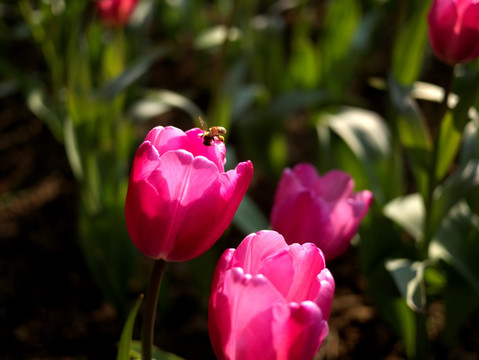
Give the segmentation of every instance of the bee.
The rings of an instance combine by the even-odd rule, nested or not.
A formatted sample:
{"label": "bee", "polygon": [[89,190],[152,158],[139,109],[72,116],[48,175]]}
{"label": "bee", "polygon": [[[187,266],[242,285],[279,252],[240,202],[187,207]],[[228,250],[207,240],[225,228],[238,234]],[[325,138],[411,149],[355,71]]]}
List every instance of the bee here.
{"label": "bee", "polygon": [[211,127],[208,131],[206,130],[207,126],[205,121],[200,117],[199,116],[199,120],[203,129],[204,133],[200,135],[203,137],[203,144],[206,146],[211,146],[215,138],[216,138],[224,143],[224,139],[223,135],[227,132],[225,128],[220,126],[215,126]]}

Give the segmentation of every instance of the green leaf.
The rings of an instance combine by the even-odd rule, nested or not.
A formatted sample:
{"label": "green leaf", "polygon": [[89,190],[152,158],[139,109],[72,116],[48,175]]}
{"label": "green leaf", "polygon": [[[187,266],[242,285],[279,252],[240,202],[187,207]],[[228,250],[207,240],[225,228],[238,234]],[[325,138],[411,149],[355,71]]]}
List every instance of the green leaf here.
{"label": "green leaf", "polygon": [[294,40],[291,58],[289,65],[289,72],[294,83],[295,84],[303,88],[312,89],[316,88],[319,80],[319,72],[317,64],[318,60],[316,54],[314,45],[310,39],[302,36]]}
{"label": "green leaf", "polygon": [[437,155],[436,172],[435,177],[439,180],[443,178],[449,170],[457,154],[457,152],[461,143],[461,133],[455,126],[453,117],[451,112],[447,112],[441,122],[439,141],[437,145],[438,152]]}
{"label": "green leaf", "polygon": [[321,126],[326,125],[342,139],[348,146],[364,168],[366,174],[368,179],[368,185],[374,193],[377,201],[382,204],[384,200],[379,170],[376,165],[380,162],[385,160],[390,154],[390,133],[382,118],[377,114],[373,112],[358,108],[344,108],[336,114],[329,114],[321,116],[318,123]]}
{"label": "green leaf", "polygon": [[320,49],[322,70],[321,79],[325,79],[328,90],[335,94],[340,94],[344,87],[349,81],[358,52],[351,51],[355,35],[358,31],[362,15],[360,6],[356,0],[335,0],[328,3],[327,11],[324,17],[324,35],[320,44]]}
{"label": "green leaf", "polygon": [[475,121],[470,121],[465,127],[463,132],[461,148],[459,156],[459,164],[463,165],[472,160],[479,157],[478,148],[478,138],[479,134],[478,129],[478,124],[479,122]]}
{"label": "green leaf", "polygon": [[[184,359],[176,355],[157,348],[157,347],[153,346],[152,360],[184,360]],[[130,357],[131,355],[131,358],[136,360],[141,358],[141,342],[139,341],[133,341],[132,343]]]}
{"label": "green leaf", "polygon": [[238,28],[232,27],[228,28],[223,25],[218,25],[209,28],[201,32],[196,38],[194,42],[195,48],[198,50],[204,50],[209,49],[223,45],[227,41],[236,41],[240,40],[241,36],[241,32]]}
{"label": "green leaf", "polygon": [[431,217],[430,233],[434,233],[435,229],[437,229],[448,212],[451,208],[468,194],[472,190],[479,186],[479,160],[470,160],[468,163],[459,168],[445,180],[443,184],[434,191],[434,202]]}
{"label": "green leaf", "polygon": [[413,262],[408,259],[394,259],[385,261],[386,269],[390,272],[401,294],[410,308],[417,312],[423,312],[426,304],[426,293],[423,278],[425,263],[417,262]]}
{"label": "green leaf", "polygon": [[129,67],[120,75],[107,83],[100,91],[100,95],[108,100],[114,98],[119,93],[123,91],[147,72],[157,59],[165,55],[169,52],[169,48],[165,46],[159,46],[140,58]]}
{"label": "green leaf", "polygon": [[248,195],[245,195],[239,206],[237,211],[233,219],[233,222],[243,233],[245,235],[262,230],[269,229],[270,225],[268,220]]}
{"label": "green leaf", "polygon": [[63,142],[64,136],[64,130],[62,120],[61,120],[51,104],[49,104],[45,93],[40,87],[33,87],[28,90],[27,95],[27,105],[30,110],[40,119],[46,123],[52,133],[54,134],[55,138],[61,142]]}
{"label": "green leaf", "polygon": [[402,23],[394,43],[392,65],[393,73],[398,82],[404,85],[411,85],[419,76],[422,66],[427,39],[427,13],[430,7],[430,1],[422,1],[404,2],[413,8],[408,10],[409,15]]}
{"label": "green leaf", "polygon": [[190,100],[184,96],[178,93],[171,91],[162,89],[160,90],[147,90],[143,99],[140,100],[135,103],[130,111],[131,116],[138,121],[145,121],[160,115],[174,107],[184,111],[195,120],[201,115],[204,119],[204,115],[200,108]]}
{"label": "green leaf", "polygon": [[431,157],[432,141],[424,118],[416,102],[410,95],[410,89],[403,87],[395,80],[393,76],[388,77],[388,85],[392,102],[397,112],[396,123],[396,128],[400,142],[406,151],[409,163],[411,163],[416,182],[422,194],[426,193]]}
{"label": "green leaf", "polygon": [[460,202],[455,206],[443,220],[439,229],[429,247],[429,257],[433,259],[441,259],[455,268],[458,273],[464,278],[475,291],[479,294],[479,263],[477,260],[477,254],[479,254],[479,217],[472,213],[470,209],[465,202]]}
{"label": "green leaf", "polygon": [[476,71],[474,74],[466,73],[464,77],[465,81],[458,89],[457,93],[459,97],[459,101],[453,110],[454,120],[454,125],[458,131],[462,131],[469,119],[469,114],[471,108],[478,99],[479,83],[479,72]]}
{"label": "green leaf", "polygon": [[425,209],[423,199],[419,193],[413,193],[390,201],[383,209],[384,215],[398,224],[412,236],[416,241],[420,241],[423,237],[423,233],[425,214]]}
{"label": "green leaf", "polygon": [[138,298],[129,314],[122,331],[118,349],[117,360],[130,360],[130,353],[131,343],[134,325],[138,310],[142,302],[143,298],[143,293]]}
{"label": "green leaf", "polygon": [[77,136],[72,122],[70,118],[67,118],[64,125],[64,133],[62,136],[64,139],[65,145],[65,149],[72,171],[74,175],[77,180],[82,180],[84,175],[80,152],[78,144]]}

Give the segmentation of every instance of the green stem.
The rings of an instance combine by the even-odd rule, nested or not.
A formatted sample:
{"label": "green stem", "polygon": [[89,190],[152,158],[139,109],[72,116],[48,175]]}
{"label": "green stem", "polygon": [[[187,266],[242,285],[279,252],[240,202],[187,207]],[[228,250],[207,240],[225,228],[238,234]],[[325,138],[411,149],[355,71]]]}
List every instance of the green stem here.
{"label": "green stem", "polygon": [[141,339],[142,347],[142,360],[152,360],[152,353],[154,330],[155,321],[157,304],[160,286],[166,262],[161,259],[155,261],[151,277],[149,286],[144,305],[143,320]]}

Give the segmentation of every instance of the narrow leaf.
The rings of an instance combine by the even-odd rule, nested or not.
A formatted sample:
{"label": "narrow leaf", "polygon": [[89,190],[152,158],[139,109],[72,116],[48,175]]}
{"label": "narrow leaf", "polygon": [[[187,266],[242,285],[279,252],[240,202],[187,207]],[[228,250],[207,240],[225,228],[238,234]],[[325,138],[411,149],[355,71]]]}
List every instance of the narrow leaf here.
{"label": "narrow leaf", "polygon": [[134,324],[137,313],[143,299],[143,294],[141,294],[136,301],[134,306],[130,312],[123,329],[121,335],[117,357],[117,360],[130,360],[130,350]]}

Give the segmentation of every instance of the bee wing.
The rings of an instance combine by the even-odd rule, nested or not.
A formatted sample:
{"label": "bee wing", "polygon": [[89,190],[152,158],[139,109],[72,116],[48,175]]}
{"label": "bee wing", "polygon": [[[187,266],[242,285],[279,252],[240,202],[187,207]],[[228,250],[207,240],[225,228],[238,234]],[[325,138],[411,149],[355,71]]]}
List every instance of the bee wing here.
{"label": "bee wing", "polygon": [[200,115],[198,118],[200,123],[203,130],[203,131],[207,131],[207,125],[206,121],[204,121],[201,117]]}

